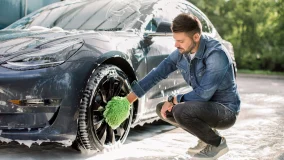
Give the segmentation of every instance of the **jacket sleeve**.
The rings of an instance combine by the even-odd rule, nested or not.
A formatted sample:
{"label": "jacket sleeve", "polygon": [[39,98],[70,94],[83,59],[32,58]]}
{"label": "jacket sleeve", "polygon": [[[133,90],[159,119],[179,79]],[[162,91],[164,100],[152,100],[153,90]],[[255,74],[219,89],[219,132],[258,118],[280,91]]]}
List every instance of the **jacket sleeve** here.
{"label": "jacket sleeve", "polygon": [[[191,101],[209,101],[221,83],[230,65],[230,62],[225,52],[223,51],[213,51],[206,59],[206,63],[205,61],[206,67],[205,72],[199,84],[197,83],[195,88],[191,91],[185,94],[181,94],[177,95],[177,100],[178,102]],[[192,72],[191,75],[193,75]]]}
{"label": "jacket sleeve", "polygon": [[167,78],[169,74],[176,70],[178,70],[177,69],[176,65],[179,52],[177,50],[173,52],[166,58],[155,68],[150,71],[145,77],[138,82],[136,81],[132,82],[131,86],[132,90],[139,98],[141,97],[154,86],[159,82],[162,80]]}

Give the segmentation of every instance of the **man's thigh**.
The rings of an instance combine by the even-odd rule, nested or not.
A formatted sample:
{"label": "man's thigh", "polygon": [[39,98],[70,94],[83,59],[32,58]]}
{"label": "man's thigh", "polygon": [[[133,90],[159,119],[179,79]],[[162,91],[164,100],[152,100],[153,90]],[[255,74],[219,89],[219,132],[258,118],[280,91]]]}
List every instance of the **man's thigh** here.
{"label": "man's thigh", "polygon": [[223,129],[231,127],[235,122],[236,121],[236,117],[234,113],[235,112],[233,112],[223,105],[218,103],[212,102],[187,101],[189,102],[186,102],[180,103],[173,107],[174,116],[180,116],[180,118],[187,119],[190,121],[194,120],[196,118],[208,124],[210,127],[219,129]]}

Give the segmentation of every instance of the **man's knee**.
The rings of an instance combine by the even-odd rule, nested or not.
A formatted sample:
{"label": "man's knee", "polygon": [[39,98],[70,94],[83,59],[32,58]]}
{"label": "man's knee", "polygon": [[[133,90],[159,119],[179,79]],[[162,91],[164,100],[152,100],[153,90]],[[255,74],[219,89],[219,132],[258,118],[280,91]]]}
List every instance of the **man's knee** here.
{"label": "man's knee", "polygon": [[156,113],[160,116],[161,115],[161,111],[162,107],[165,102],[161,102],[157,104],[156,109]]}
{"label": "man's knee", "polygon": [[182,105],[178,104],[176,105],[172,108],[173,117],[174,116],[176,118],[180,117],[180,116],[183,111],[184,107]]}
{"label": "man's knee", "polygon": [[[157,104],[156,108],[156,112],[157,114],[160,118],[162,120],[171,124],[175,126],[180,127],[179,124],[178,125],[173,116],[174,115],[167,114],[167,118],[165,120],[161,115],[161,110],[165,102],[159,102],[161,103]],[[171,112],[166,111],[169,113]]]}

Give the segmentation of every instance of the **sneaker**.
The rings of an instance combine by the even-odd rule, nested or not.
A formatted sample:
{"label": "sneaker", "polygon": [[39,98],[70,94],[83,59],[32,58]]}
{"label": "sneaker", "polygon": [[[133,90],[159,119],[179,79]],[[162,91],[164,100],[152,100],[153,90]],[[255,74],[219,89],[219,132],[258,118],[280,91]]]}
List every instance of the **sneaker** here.
{"label": "sneaker", "polygon": [[[202,150],[207,146],[207,143],[203,142],[202,140],[198,140],[198,142],[196,146],[188,149],[189,150],[185,153],[192,156],[196,154],[197,153],[198,153]],[[211,129],[218,135],[220,135],[216,129]]]}
{"label": "sneaker", "polygon": [[198,153],[194,155],[193,159],[196,160],[212,160],[216,159],[220,157],[229,151],[229,149],[226,143],[226,141],[224,137],[222,137],[220,145],[218,147],[211,145],[208,144],[205,148]]}
{"label": "sneaker", "polygon": [[207,145],[206,143],[201,140],[198,140],[198,142],[196,146],[188,149],[189,150],[185,153],[192,156],[204,149]]}

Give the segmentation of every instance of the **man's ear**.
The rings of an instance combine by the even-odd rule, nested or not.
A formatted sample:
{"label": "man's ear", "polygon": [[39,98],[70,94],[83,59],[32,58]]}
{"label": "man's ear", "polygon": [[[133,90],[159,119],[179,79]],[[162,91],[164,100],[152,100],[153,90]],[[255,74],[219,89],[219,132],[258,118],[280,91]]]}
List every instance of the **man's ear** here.
{"label": "man's ear", "polygon": [[200,38],[200,33],[196,33],[193,35],[193,39],[195,42],[199,42]]}

